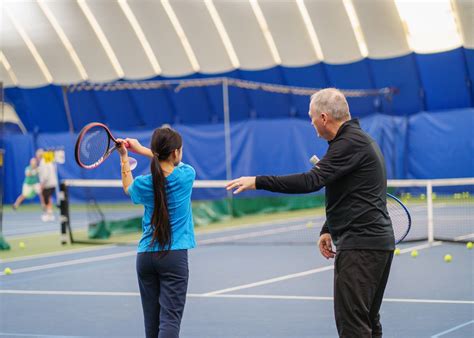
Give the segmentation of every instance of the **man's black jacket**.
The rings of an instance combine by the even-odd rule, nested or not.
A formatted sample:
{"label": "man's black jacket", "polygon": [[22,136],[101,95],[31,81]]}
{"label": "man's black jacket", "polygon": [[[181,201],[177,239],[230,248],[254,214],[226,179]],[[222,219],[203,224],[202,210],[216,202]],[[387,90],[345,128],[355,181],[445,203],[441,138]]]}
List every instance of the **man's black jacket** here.
{"label": "man's black jacket", "polygon": [[329,232],[338,250],[362,249],[379,250],[391,250],[395,249],[393,229],[386,205],[386,170],[383,156],[376,142],[361,129],[358,120],[354,119],[346,122],[340,127],[334,139],[330,141],[327,153],[309,172],[285,176],[256,176],[256,188],[275,192],[290,193],[307,193],[316,191],[326,186],[326,221],[320,234]]}

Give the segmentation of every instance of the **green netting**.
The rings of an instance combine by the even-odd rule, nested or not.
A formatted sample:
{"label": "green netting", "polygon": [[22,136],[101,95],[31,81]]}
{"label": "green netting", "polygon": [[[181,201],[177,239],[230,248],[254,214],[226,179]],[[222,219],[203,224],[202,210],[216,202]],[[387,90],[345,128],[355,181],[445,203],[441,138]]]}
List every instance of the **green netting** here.
{"label": "green netting", "polygon": [[141,227],[142,221],[140,217],[136,218],[132,218],[123,220],[118,220],[110,221],[106,220],[95,223],[89,224],[88,235],[89,239],[108,239],[112,235],[131,233],[141,231]]}
{"label": "green netting", "polygon": [[204,226],[216,222],[225,220],[234,217],[240,217],[250,215],[298,210],[310,208],[320,207],[324,206],[324,196],[321,195],[313,196],[270,197],[229,199],[216,201],[206,201],[193,203],[193,213],[195,226]]}
{"label": "green netting", "polygon": [[10,250],[10,245],[8,243],[0,233],[0,250]]}
{"label": "green netting", "polygon": [[[205,201],[193,202],[193,214],[195,226],[200,227],[208,225],[213,223],[227,220],[233,217],[239,217],[251,215],[298,210],[324,206],[324,196],[320,195],[314,196],[271,197],[227,199],[212,201]],[[141,218],[137,217],[123,220],[106,220],[89,224],[88,235],[89,239],[107,239],[114,235],[137,232],[141,230]]]}

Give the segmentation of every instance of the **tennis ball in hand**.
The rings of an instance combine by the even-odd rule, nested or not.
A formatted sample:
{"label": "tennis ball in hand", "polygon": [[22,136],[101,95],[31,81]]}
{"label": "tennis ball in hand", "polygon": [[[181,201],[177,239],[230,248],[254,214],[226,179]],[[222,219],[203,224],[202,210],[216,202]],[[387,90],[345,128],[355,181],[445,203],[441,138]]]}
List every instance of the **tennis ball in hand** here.
{"label": "tennis ball in hand", "polygon": [[12,270],[8,267],[4,269],[4,273],[5,275],[9,275],[12,274]]}
{"label": "tennis ball in hand", "polygon": [[411,253],[411,257],[416,258],[418,255],[418,251],[416,250],[412,250]]}
{"label": "tennis ball in hand", "polygon": [[401,250],[398,248],[397,247],[394,251],[394,255],[398,255],[397,256],[401,254]]}
{"label": "tennis ball in hand", "polygon": [[25,244],[24,242],[19,242],[19,247],[20,249],[24,249],[26,245]]}
{"label": "tennis ball in hand", "polygon": [[472,249],[473,247],[473,243],[472,242],[468,242],[466,245],[467,250],[468,249]]}
{"label": "tennis ball in hand", "polygon": [[444,257],[444,261],[447,262],[451,262],[452,260],[452,256],[450,254],[446,254]]}

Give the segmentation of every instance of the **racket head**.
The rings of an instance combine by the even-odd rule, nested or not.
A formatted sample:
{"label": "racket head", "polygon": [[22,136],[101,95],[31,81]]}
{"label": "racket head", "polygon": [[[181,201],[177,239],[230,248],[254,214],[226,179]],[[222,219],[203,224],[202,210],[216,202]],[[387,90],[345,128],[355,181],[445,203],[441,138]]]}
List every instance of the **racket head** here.
{"label": "racket head", "polygon": [[408,234],[411,228],[412,221],[411,216],[407,207],[396,197],[388,193],[387,194],[387,209],[391,219],[395,238],[395,244],[402,242]]}
{"label": "racket head", "polygon": [[118,143],[111,133],[107,126],[101,123],[93,122],[84,126],[78,136],[75,147],[75,158],[78,165],[85,169],[93,169],[99,166],[116,148]]}

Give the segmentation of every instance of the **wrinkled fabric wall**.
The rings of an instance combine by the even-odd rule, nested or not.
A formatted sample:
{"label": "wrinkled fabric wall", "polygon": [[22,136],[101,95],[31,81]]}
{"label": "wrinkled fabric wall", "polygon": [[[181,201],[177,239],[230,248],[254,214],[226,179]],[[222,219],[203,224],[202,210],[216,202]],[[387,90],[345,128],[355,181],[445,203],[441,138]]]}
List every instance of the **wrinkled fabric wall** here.
{"label": "wrinkled fabric wall", "polygon": [[[408,116],[396,116],[384,114],[371,114],[360,119],[362,127],[377,141],[385,157],[389,178],[435,178],[468,177],[474,176],[474,109],[448,110],[430,113],[424,112]],[[323,157],[328,145],[323,139],[318,139],[308,119],[286,118],[277,119],[253,119],[231,123],[232,165],[232,176],[267,174],[279,175],[306,171],[310,169],[309,158],[314,154]],[[58,164],[58,172],[61,179],[76,178],[105,179],[120,179],[120,169],[117,153],[111,156],[105,163],[95,170],[86,170],[79,168],[74,159],[74,145],[77,135],[65,132],[6,136],[5,140],[5,203],[12,203],[21,190],[24,168],[34,153],[35,148],[64,149],[66,154],[66,164]],[[223,123],[214,124],[187,126],[177,124],[172,126],[182,134],[184,141],[184,154],[183,161],[190,164],[196,169],[198,180],[226,179],[225,144]],[[152,130],[134,131],[123,132],[117,129],[112,132],[117,137],[130,137],[137,138],[145,145],[149,144]],[[138,165],[134,175],[149,173],[149,162],[146,158],[138,157]],[[225,192],[220,190],[204,193],[196,192],[196,197],[208,198],[225,196]],[[71,198],[82,198],[81,194],[72,192]],[[122,193],[116,198],[126,198]]]}
{"label": "wrinkled fabric wall", "polygon": [[[474,49],[459,48],[448,52],[429,54],[411,54],[391,59],[365,59],[354,63],[338,65],[319,63],[304,67],[291,67],[279,66],[262,70],[237,70],[213,75],[277,84],[317,88],[334,87],[345,89],[369,89],[395,86],[400,92],[390,100],[372,97],[349,99],[352,114],[357,117],[368,116],[377,112],[389,115],[407,116],[420,112],[473,107]],[[130,130],[149,130],[164,123],[189,125],[223,123],[223,111],[222,88],[217,86],[202,88],[189,88],[176,92],[172,89],[74,92],[67,95],[72,117],[73,130],[78,131],[87,123],[93,121],[104,122],[113,129]],[[6,100],[13,105],[28,131],[43,133],[70,131],[65,111],[62,88],[56,84],[34,89],[10,88],[5,89]],[[231,87],[229,91],[231,121],[244,121],[250,118],[285,118],[292,117],[307,118],[308,97],[267,93],[260,91],[252,91]],[[208,74],[195,73],[182,79],[196,79],[212,77]],[[164,77],[157,77],[152,80],[164,80]]]}

